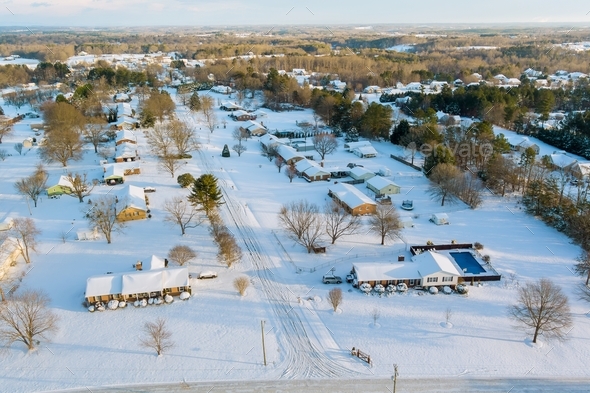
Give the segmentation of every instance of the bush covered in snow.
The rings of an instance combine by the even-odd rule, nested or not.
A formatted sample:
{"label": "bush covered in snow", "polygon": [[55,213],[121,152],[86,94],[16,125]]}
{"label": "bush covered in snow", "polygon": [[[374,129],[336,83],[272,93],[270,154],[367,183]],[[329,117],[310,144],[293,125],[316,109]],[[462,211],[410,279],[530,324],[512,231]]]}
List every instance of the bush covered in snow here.
{"label": "bush covered in snow", "polygon": [[397,285],[397,291],[402,292],[404,292],[408,290],[408,288],[406,284],[404,283],[400,283],[398,284]]}
{"label": "bush covered in snow", "polygon": [[168,294],[166,294],[164,298],[164,301],[169,304],[173,302],[173,300],[174,300],[172,296]]}
{"label": "bush covered in snow", "polygon": [[458,284],[456,288],[458,293],[461,294],[467,294],[469,290],[468,286],[467,286],[463,284]]}
{"label": "bush covered in snow", "polygon": [[432,285],[429,289],[429,292],[434,295],[434,294],[438,294],[438,292],[439,292],[437,287],[433,286]]}
{"label": "bush covered in snow", "polygon": [[180,297],[181,300],[186,300],[190,298],[190,293],[186,292],[182,292],[179,297]]}
{"label": "bush covered in snow", "polygon": [[118,300],[110,300],[107,305],[107,308],[110,310],[114,310],[118,308],[119,304]]}
{"label": "bush covered in snow", "polygon": [[484,248],[483,244],[479,243],[480,242],[475,242],[474,245],[475,250],[478,250],[479,251],[483,249]]}
{"label": "bush covered in snow", "polygon": [[452,293],[452,289],[448,286],[444,286],[443,289],[443,293],[448,295]]}

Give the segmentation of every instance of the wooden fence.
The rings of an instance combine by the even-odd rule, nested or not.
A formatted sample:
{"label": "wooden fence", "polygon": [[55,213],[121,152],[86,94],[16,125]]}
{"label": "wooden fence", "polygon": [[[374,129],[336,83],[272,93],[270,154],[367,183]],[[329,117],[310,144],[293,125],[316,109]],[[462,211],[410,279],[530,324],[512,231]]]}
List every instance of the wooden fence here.
{"label": "wooden fence", "polygon": [[412,164],[408,162],[404,159],[401,157],[390,154],[390,157],[395,160],[404,164],[418,171],[422,172],[422,168]]}

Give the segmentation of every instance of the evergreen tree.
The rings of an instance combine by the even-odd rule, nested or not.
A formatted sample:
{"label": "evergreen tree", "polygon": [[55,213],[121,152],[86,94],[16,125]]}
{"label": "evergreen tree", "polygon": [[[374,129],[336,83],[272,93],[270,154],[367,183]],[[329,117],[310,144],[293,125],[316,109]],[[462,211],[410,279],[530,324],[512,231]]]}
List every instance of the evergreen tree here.
{"label": "evergreen tree", "polygon": [[197,91],[194,91],[190,98],[189,103],[189,107],[191,111],[195,112],[200,110],[201,108],[201,101]]}
{"label": "evergreen tree", "polygon": [[390,138],[391,143],[394,144],[399,145],[404,137],[409,134],[410,130],[410,126],[407,120],[403,119],[405,120],[401,120],[399,124],[395,126],[391,135]]}
{"label": "evergreen tree", "polygon": [[218,186],[216,177],[210,174],[204,174],[195,180],[192,187],[191,193],[188,197],[189,202],[198,209],[203,210],[208,217],[212,211],[223,203],[221,200],[223,196]]}
{"label": "evergreen tree", "polygon": [[445,164],[443,163],[451,164],[455,164],[455,158],[453,152],[445,145],[440,144],[435,146],[431,153],[426,157],[423,168],[425,173],[428,175],[434,167],[435,167],[439,164]]}

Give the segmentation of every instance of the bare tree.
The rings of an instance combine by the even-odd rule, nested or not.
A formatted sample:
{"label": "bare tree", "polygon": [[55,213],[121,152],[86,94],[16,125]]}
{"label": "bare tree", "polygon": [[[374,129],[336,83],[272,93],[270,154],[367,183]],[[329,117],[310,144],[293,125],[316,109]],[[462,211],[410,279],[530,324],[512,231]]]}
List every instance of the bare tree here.
{"label": "bare tree", "polygon": [[250,284],[250,279],[246,276],[240,276],[242,277],[237,277],[234,281],[234,288],[238,291],[241,296],[245,295],[246,291]]}
{"label": "bare tree", "polygon": [[246,151],[247,149],[247,147],[240,142],[237,144],[235,144],[232,148],[232,150],[236,152],[238,155],[238,157],[240,157],[242,153]]}
{"label": "bare tree", "polygon": [[115,149],[111,147],[102,147],[98,149],[98,153],[99,157],[103,158],[104,160],[108,160],[109,158],[113,158],[115,154]]}
{"label": "bare tree", "polygon": [[285,161],[281,156],[277,156],[274,161],[275,166],[278,168],[278,172],[280,173],[283,166],[285,166],[286,162]]}
{"label": "bare tree", "polygon": [[14,146],[14,150],[20,154],[18,155],[22,155],[22,151],[24,146],[23,143],[15,143]]}
{"label": "bare tree", "polygon": [[265,145],[261,145],[261,153],[264,157],[268,158],[269,161],[271,161],[276,157],[278,156],[278,145],[276,144],[271,144],[267,146]]}
{"label": "bare tree", "polygon": [[13,127],[11,122],[8,119],[0,121],[0,143],[2,143],[2,141],[3,137],[11,135],[13,132]]}
{"label": "bare tree", "polygon": [[158,161],[158,165],[160,169],[166,173],[170,174],[173,179],[177,171],[185,165],[185,161],[179,159],[177,155],[171,154],[166,154],[164,155],[160,155],[157,157]]}
{"label": "bare tree", "polygon": [[123,222],[117,220],[117,216],[120,207],[117,197],[109,195],[105,195],[96,199],[92,206],[88,211],[84,212],[87,219],[89,221],[90,227],[95,228],[104,235],[109,245],[112,240],[112,233],[119,231],[123,228],[124,224]]}
{"label": "bare tree", "polygon": [[42,232],[37,227],[33,219],[26,217],[28,218],[14,218],[12,227],[9,231],[9,235],[16,248],[23,257],[26,263],[31,263],[30,252],[36,252],[37,242],[39,236]]}
{"label": "bare tree", "polygon": [[380,317],[381,316],[380,311],[379,309],[375,307],[372,311],[371,314],[371,316],[373,320],[373,326],[377,326],[377,321]]}
{"label": "bare tree", "polygon": [[165,319],[159,318],[154,322],[146,322],[143,330],[144,336],[140,341],[141,345],[147,348],[155,350],[158,356],[162,355],[166,351],[174,347],[174,343],[172,339],[172,333],[167,329]]}
{"label": "bare tree", "polygon": [[294,164],[291,164],[286,167],[285,175],[289,178],[290,182],[291,184],[292,182],[292,181],[297,175],[297,171]]}
{"label": "bare tree", "polygon": [[165,201],[163,210],[167,213],[165,220],[179,226],[181,230],[181,235],[184,235],[187,228],[194,228],[202,224],[203,220],[199,213],[187,199],[180,196],[176,196],[171,199]]}
{"label": "bare tree", "polygon": [[343,296],[342,295],[342,290],[339,288],[334,288],[328,292],[328,294],[327,298],[329,302],[332,306],[334,311],[337,311],[338,306],[342,303]]}
{"label": "bare tree", "polygon": [[0,303],[0,340],[4,341],[6,345],[10,345],[15,342],[21,342],[25,344],[29,350],[33,350],[39,343],[39,339],[49,339],[50,335],[58,330],[58,316],[52,312],[49,306],[50,301],[46,294],[38,291],[26,291],[5,301]]}
{"label": "bare tree", "polygon": [[518,303],[509,308],[509,316],[525,329],[533,329],[533,343],[537,342],[538,333],[541,333],[554,336],[558,338],[564,338],[572,324],[572,320],[567,296],[562,292],[561,288],[556,285],[550,279],[542,279],[533,283],[528,283],[518,289]]}
{"label": "bare tree", "polygon": [[3,161],[8,157],[8,154],[6,150],[4,149],[0,149],[0,160]]}
{"label": "bare tree", "polygon": [[215,114],[214,109],[214,99],[211,97],[206,95],[201,98],[201,106],[202,120],[208,130],[209,129],[212,134],[217,125],[218,120]]}
{"label": "bare tree", "polygon": [[170,135],[170,130],[167,124],[159,123],[154,125],[153,129],[146,130],[146,137],[151,149],[153,154],[159,157],[160,156],[172,155],[174,148],[174,142]]}
{"label": "bare tree", "polygon": [[66,178],[70,184],[71,193],[70,196],[78,198],[80,203],[84,202],[84,197],[89,196],[94,188],[98,184],[98,180],[89,181],[87,177],[87,173],[83,173],[83,174],[68,172]]}
{"label": "bare tree", "polygon": [[248,133],[247,135],[247,131],[246,131],[240,127],[235,127],[233,131],[232,130],[232,135],[233,139],[237,141],[240,145],[243,140],[247,139]]}
{"label": "bare tree", "polygon": [[338,142],[336,138],[333,134],[320,134],[314,136],[312,140],[315,149],[319,154],[322,160],[324,160],[325,156],[334,152],[338,146]]}
{"label": "bare tree", "polygon": [[389,207],[385,205],[378,205],[375,213],[370,217],[369,222],[370,230],[381,237],[381,245],[384,245],[385,237],[398,235],[402,227],[398,213],[393,207]]}
{"label": "bare tree", "polygon": [[21,179],[15,183],[15,187],[18,193],[26,197],[30,197],[33,202],[35,207],[37,207],[37,203],[40,195],[46,188],[46,183],[48,175],[44,168],[39,164],[36,168],[34,173],[26,178]]}
{"label": "bare tree", "polygon": [[47,137],[45,143],[39,149],[39,153],[42,160],[47,163],[58,162],[62,164],[66,168],[68,161],[72,160],[76,161],[82,159],[83,155],[83,142],[76,130],[64,128],[64,129],[56,128],[47,133]]}
{"label": "bare tree", "polygon": [[186,245],[175,245],[169,250],[168,254],[168,258],[182,266],[187,262],[192,259],[196,258],[197,254],[192,248]]}
{"label": "bare tree", "polygon": [[331,200],[326,203],[324,210],[324,222],[325,230],[331,240],[331,244],[335,244],[336,240],[345,235],[352,235],[356,233],[360,227],[361,223],[359,216],[354,216],[349,214],[339,205]]}
{"label": "bare tree", "polygon": [[288,232],[290,237],[298,243],[302,245],[307,249],[308,253],[312,252],[318,240],[320,240],[324,229],[318,206],[305,200],[290,203],[282,206],[279,215],[279,220],[282,227]]}
{"label": "bare tree", "polygon": [[446,163],[442,163],[434,167],[431,172],[430,179],[433,183],[429,187],[428,191],[433,200],[440,201],[442,206],[444,206],[445,202],[449,202],[453,203],[457,201],[457,195],[459,178],[461,177],[461,171],[456,166]]}
{"label": "bare tree", "polygon": [[83,134],[87,141],[91,143],[94,148],[94,152],[98,154],[98,147],[105,137],[107,132],[103,127],[102,123],[94,122],[85,126]]}
{"label": "bare tree", "polygon": [[447,307],[444,314],[445,318],[445,322],[448,326],[450,322],[452,317],[452,309],[449,307]]}
{"label": "bare tree", "polygon": [[581,255],[576,258],[577,262],[574,266],[574,271],[580,276],[585,278],[585,286],[588,286],[590,279],[590,256],[588,252],[584,250]]}
{"label": "bare tree", "polygon": [[167,128],[170,139],[180,159],[185,156],[190,152],[198,149],[199,145],[196,139],[194,130],[185,122],[178,120],[172,120],[167,124]]}

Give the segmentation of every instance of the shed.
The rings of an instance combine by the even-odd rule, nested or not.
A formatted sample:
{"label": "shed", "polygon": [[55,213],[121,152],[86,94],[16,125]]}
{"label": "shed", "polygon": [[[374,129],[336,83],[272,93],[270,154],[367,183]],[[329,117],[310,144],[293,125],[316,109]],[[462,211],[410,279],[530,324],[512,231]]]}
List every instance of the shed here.
{"label": "shed", "polygon": [[379,176],[375,176],[365,181],[368,189],[374,192],[377,196],[396,194],[400,193],[401,187],[390,180]]}
{"label": "shed", "polygon": [[445,213],[434,213],[429,220],[437,225],[447,225],[449,224],[448,215]]}

